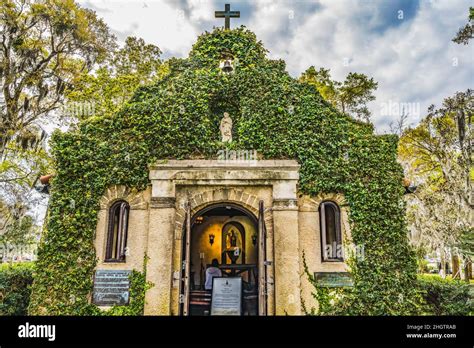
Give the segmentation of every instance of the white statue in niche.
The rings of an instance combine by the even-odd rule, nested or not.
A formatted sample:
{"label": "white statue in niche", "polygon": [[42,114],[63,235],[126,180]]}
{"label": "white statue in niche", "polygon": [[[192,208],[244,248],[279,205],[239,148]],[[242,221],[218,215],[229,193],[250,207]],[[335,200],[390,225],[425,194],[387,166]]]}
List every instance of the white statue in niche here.
{"label": "white statue in niche", "polygon": [[232,120],[227,112],[224,112],[224,116],[221,121],[220,124],[220,129],[222,138],[222,142],[231,142],[232,140],[232,127],[233,123]]}

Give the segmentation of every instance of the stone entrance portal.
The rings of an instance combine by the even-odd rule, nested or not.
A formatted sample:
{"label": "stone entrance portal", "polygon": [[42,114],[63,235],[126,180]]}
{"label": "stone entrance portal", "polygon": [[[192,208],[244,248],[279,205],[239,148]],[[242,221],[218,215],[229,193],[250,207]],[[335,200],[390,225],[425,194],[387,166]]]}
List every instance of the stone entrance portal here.
{"label": "stone entrance portal", "polygon": [[[189,251],[183,250],[183,265],[187,263],[186,256],[190,255],[189,268],[184,267],[181,276],[180,293],[183,300],[180,304],[180,315],[210,315],[212,277],[207,276],[207,269],[213,267],[210,274],[214,272],[215,276],[232,277],[241,277],[243,286],[241,311],[243,315],[259,315],[259,297],[266,301],[265,277],[259,282],[259,269],[264,269],[264,265],[259,263],[259,259],[265,259],[264,255],[265,243],[260,243],[258,218],[246,209],[233,203],[226,202],[211,205],[198,212],[191,218],[190,225]],[[186,227],[183,231],[183,240],[187,240]],[[217,267],[212,266],[213,262],[218,263]],[[188,277],[190,284],[185,284]],[[182,243],[186,250],[186,243]]]}
{"label": "stone entrance portal", "polygon": [[[295,160],[267,160],[247,162],[208,160],[168,160],[150,167],[150,177],[152,184],[152,194],[149,219],[147,279],[155,285],[146,293],[145,314],[158,315],[179,315],[181,304],[190,300],[182,290],[183,277],[188,266],[190,275],[191,264],[182,261],[191,259],[191,254],[186,259],[186,252],[191,250],[185,243],[192,243],[191,239],[186,240],[186,228],[191,229],[191,219],[199,216],[207,208],[225,205],[242,208],[261,221],[257,223],[257,229],[265,230],[263,241],[265,256],[258,259],[257,268],[265,272],[259,272],[259,277],[265,274],[265,300],[264,307],[266,315],[300,314],[299,259],[297,188],[299,166]],[[263,305],[259,302],[259,312]]]}

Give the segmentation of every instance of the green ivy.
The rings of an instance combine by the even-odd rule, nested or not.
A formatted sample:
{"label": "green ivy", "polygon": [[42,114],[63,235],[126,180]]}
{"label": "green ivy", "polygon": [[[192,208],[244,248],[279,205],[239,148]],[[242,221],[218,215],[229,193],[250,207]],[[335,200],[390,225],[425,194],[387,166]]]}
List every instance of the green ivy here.
{"label": "green ivy", "polygon": [[348,307],[351,304],[350,297],[352,290],[350,287],[337,287],[331,288],[321,285],[310,271],[306,261],[305,255],[303,251],[303,260],[304,272],[308,280],[313,287],[313,290],[311,294],[315,301],[317,307],[311,305],[306,303],[302,297],[301,304],[303,312],[307,315],[344,315],[349,312]]}
{"label": "green ivy", "polygon": [[[402,167],[396,162],[397,137],[390,135],[378,136],[373,134],[373,126],[356,121],[336,110],[322,98],[314,87],[291,77],[285,70],[285,62],[266,59],[265,49],[252,32],[243,27],[233,30],[216,29],[200,36],[186,59],[172,59],[168,60],[169,73],[154,85],[141,87],[124,107],[113,116],[95,117],[81,123],[77,131],[53,133],[51,145],[56,167],[56,175],[53,181],[47,226],[39,251],[30,309],[31,314],[82,314],[91,312],[88,300],[92,287],[92,275],[97,262],[93,245],[100,199],[109,185],[124,185],[141,190],[149,185],[148,166],[160,159],[216,158],[218,150],[226,146],[236,149],[255,149],[265,159],[296,159],[301,165],[299,189],[302,194],[316,195],[322,192],[342,192],[348,201],[354,243],[364,246],[365,258],[351,260],[355,296],[350,314],[395,314],[410,313],[413,307],[416,261],[408,244],[402,184]],[[219,123],[224,111],[229,111],[234,123],[233,143],[225,145],[219,141]],[[222,53],[230,51],[235,57],[236,67],[234,74],[222,74],[218,66]]]}
{"label": "green ivy", "polygon": [[33,269],[32,264],[28,262],[29,263],[7,264],[0,264],[0,316],[9,315],[26,315],[31,291],[31,285],[33,281]]}

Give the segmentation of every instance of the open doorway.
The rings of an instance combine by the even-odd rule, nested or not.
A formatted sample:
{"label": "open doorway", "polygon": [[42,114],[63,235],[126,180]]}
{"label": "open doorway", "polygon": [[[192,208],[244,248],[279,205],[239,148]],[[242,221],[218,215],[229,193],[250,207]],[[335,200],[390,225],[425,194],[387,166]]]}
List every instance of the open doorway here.
{"label": "open doorway", "polygon": [[[184,232],[183,255],[183,269],[181,277],[181,296],[180,313],[186,315],[209,315],[212,295],[211,288],[213,272],[205,272],[211,267],[217,268],[222,277],[240,277],[242,281],[242,305],[241,314],[246,315],[261,315],[261,302],[266,300],[260,295],[264,293],[259,284],[263,284],[259,272],[263,273],[259,263],[259,259],[264,259],[264,243],[260,243],[263,223],[259,223],[259,218],[245,208],[232,203],[219,203],[205,208],[199,211],[190,218]],[[190,236],[186,232],[188,227],[190,231]]]}

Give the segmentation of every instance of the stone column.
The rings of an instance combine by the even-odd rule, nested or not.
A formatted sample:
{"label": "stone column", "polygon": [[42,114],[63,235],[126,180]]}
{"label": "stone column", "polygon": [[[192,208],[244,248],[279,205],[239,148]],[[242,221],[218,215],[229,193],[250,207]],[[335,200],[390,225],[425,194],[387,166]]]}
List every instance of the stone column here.
{"label": "stone column", "polygon": [[175,197],[152,197],[150,206],[148,244],[147,255],[149,258],[147,264],[147,281],[154,283],[153,287],[146,292],[145,315],[171,315],[171,309],[172,271],[172,263],[173,243],[175,219]]}
{"label": "stone column", "polygon": [[273,199],[274,252],[275,272],[274,280],[275,284],[275,315],[301,315],[299,263],[299,242],[298,219],[298,209],[296,195],[296,181],[290,180],[274,186]]}

